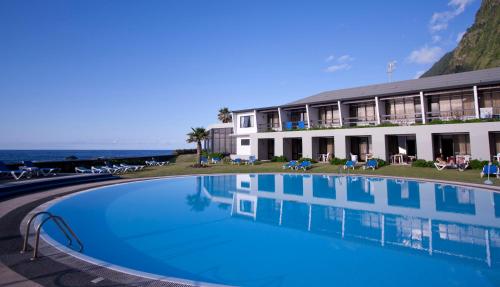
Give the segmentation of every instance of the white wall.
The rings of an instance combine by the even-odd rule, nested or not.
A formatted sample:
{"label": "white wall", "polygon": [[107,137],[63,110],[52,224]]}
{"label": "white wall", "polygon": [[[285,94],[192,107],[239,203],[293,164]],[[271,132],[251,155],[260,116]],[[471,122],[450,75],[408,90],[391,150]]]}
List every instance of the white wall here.
{"label": "white wall", "polygon": [[[251,133],[255,133],[257,132],[257,128],[255,112],[251,112],[239,113],[235,114],[236,116],[235,126],[236,128],[234,132],[239,135],[245,134],[246,135]],[[252,127],[246,128],[242,128],[240,127],[241,119],[244,116],[253,116]]]}
{"label": "white wall", "polygon": [[374,157],[386,159],[386,135],[407,135],[412,134],[416,135],[417,155],[418,159],[433,160],[432,134],[447,133],[468,133],[470,137],[471,155],[473,159],[490,160],[490,150],[488,132],[500,131],[500,122],[485,122],[483,123],[447,124],[431,125],[406,126],[361,128],[313,130],[276,132],[268,133],[256,133],[250,135],[252,148],[253,153],[257,154],[258,150],[257,142],[259,138],[275,138],[275,156],[283,155],[283,139],[298,137],[302,138],[303,146],[303,157],[311,157],[313,154],[313,144],[312,137],[318,137],[325,136],[334,137],[335,156],[341,158],[346,158],[346,136],[371,136],[371,146]]}
{"label": "white wall", "polygon": [[[252,145],[252,141],[250,137],[238,137],[237,140],[237,155],[249,156],[252,155],[251,150]],[[244,146],[241,145],[241,141],[245,139],[248,140],[250,140],[250,145]],[[256,145],[255,143],[254,145]]]}

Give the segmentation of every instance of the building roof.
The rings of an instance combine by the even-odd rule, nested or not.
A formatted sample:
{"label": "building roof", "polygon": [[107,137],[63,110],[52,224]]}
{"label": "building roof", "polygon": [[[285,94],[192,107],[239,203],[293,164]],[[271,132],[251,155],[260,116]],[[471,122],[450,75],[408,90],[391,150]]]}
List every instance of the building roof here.
{"label": "building roof", "polygon": [[[484,85],[496,83],[500,83],[500,68],[495,68],[466,72],[414,79],[388,83],[379,84],[336,90],[324,92],[298,100],[286,104],[281,107],[284,107],[329,102],[341,100],[352,100],[370,97],[381,96],[386,96],[416,93],[421,91],[426,92],[437,90],[443,90],[455,88],[459,88],[476,85]],[[276,108],[278,107],[267,107],[265,108],[260,108],[257,110]],[[254,109],[247,109],[241,111],[246,111]]]}
{"label": "building roof", "polygon": [[231,122],[229,123],[217,123],[211,124],[205,129],[208,130],[222,128],[231,128],[233,127],[233,123]]}

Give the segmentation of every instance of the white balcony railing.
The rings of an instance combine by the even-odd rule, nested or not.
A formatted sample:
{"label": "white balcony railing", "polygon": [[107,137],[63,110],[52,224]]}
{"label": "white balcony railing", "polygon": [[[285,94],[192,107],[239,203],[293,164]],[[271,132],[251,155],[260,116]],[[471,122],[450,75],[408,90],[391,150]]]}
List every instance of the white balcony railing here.
{"label": "white balcony railing", "polygon": [[465,110],[450,111],[428,112],[426,115],[427,120],[431,121],[434,120],[450,121],[451,120],[467,120],[474,119],[476,118],[475,111],[474,109],[463,109]]}
{"label": "white balcony railing", "polygon": [[420,113],[415,113],[411,114],[395,114],[381,115],[381,123],[387,123],[401,125],[411,125],[417,123],[421,123],[422,121],[422,114]]}
{"label": "white balcony railing", "polygon": [[372,117],[347,117],[343,118],[343,124],[346,126],[366,126],[377,125],[377,121],[375,117],[374,116]]}
{"label": "white balcony railing", "polygon": [[341,127],[341,124],[339,119],[332,119],[328,120],[320,120],[310,121],[311,128],[337,128]]}
{"label": "white balcony railing", "polygon": [[264,124],[258,124],[258,132],[266,132],[279,131],[280,129],[279,123],[266,123]]}

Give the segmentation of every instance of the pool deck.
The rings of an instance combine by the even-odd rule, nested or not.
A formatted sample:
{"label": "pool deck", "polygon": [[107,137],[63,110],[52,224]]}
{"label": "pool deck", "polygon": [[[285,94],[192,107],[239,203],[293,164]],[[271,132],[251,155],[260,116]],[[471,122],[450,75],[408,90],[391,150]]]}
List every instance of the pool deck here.
{"label": "pool deck", "polygon": [[[152,279],[137,276],[109,269],[104,266],[98,266],[81,260],[58,250],[42,240],[41,249],[42,257],[34,261],[30,260],[31,252],[20,254],[22,243],[22,234],[26,224],[26,216],[45,203],[65,195],[89,189],[108,185],[153,179],[158,178],[124,179],[111,178],[104,181],[80,183],[61,187],[51,187],[37,192],[17,193],[7,198],[0,199],[0,287],[9,286],[130,286],[199,286],[199,284],[188,284],[184,282]],[[500,192],[500,187],[461,183],[419,179],[415,178],[410,180],[438,182],[448,184],[485,188]],[[167,176],[162,178],[184,177],[182,176]]]}

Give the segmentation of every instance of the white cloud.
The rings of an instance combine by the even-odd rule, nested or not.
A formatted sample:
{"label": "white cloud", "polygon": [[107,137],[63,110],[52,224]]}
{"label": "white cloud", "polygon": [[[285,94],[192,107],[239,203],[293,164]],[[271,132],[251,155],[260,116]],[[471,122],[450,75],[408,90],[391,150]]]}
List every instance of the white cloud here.
{"label": "white cloud", "polygon": [[447,5],[451,7],[451,10],[440,12],[435,12],[432,16],[429,25],[430,31],[434,33],[440,31],[448,29],[448,23],[454,18],[459,15],[463,13],[467,5],[473,2],[475,0],[450,0]]}
{"label": "white cloud", "polygon": [[464,31],[459,33],[458,34],[456,40],[456,42],[460,42],[463,37],[464,36],[466,32]]}
{"label": "white cloud", "polygon": [[407,59],[410,63],[424,64],[427,64],[435,62],[441,56],[442,52],[442,48],[436,46],[432,47],[425,46],[421,48],[413,51],[410,54]]}
{"label": "white cloud", "polygon": [[331,73],[343,70],[349,70],[351,67],[351,65],[345,63],[343,64],[332,65],[328,67],[327,67],[325,71]]}
{"label": "white cloud", "polygon": [[347,54],[342,56],[337,59],[337,62],[342,63],[344,63],[349,62],[354,60],[354,58]]}
{"label": "white cloud", "polygon": [[324,70],[326,71],[324,72],[329,72],[331,73],[343,70],[349,70],[352,66],[348,63],[354,61],[354,57],[353,57],[348,54],[345,54],[339,57],[336,57],[333,55],[328,56],[325,60],[326,62],[330,62],[332,64]]}
{"label": "white cloud", "polygon": [[421,71],[417,71],[415,74],[414,79],[416,79],[420,78],[421,75],[425,73],[425,71],[423,70],[419,70]]}
{"label": "white cloud", "polygon": [[436,43],[441,41],[442,37],[438,35],[433,35],[432,38],[432,43]]}

